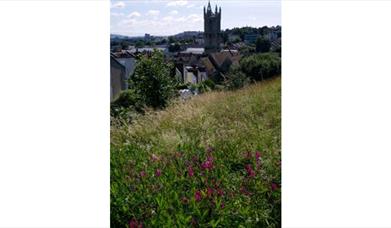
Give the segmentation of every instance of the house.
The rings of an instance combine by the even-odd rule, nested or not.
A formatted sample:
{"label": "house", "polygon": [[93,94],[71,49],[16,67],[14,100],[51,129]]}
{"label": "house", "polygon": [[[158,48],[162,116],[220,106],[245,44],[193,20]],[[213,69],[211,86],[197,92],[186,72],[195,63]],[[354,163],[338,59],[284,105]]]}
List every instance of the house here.
{"label": "house", "polygon": [[127,88],[127,86],[125,82],[126,80],[125,75],[126,71],[125,66],[124,66],[119,62],[111,55],[110,58],[110,101],[112,101],[116,99],[122,90],[128,89]]}
{"label": "house", "polygon": [[196,84],[201,82],[207,80],[208,78],[205,67],[193,65],[194,66],[184,66],[183,75],[183,82],[186,83]]}
{"label": "house", "polygon": [[122,52],[113,53],[113,57],[115,57],[115,59],[125,67],[125,88],[128,88],[128,82],[127,82],[130,78],[131,76],[134,72],[136,65],[136,56],[132,53],[129,51],[120,51]]}

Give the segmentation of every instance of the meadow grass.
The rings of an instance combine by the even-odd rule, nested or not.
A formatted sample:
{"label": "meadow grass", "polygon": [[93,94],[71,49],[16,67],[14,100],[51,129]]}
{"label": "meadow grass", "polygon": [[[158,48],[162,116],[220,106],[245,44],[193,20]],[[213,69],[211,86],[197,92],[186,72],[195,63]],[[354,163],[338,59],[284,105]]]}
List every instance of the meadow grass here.
{"label": "meadow grass", "polygon": [[157,227],[279,227],[281,223],[281,201],[280,197],[281,165],[281,78],[277,77],[236,91],[209,92],[185,101],[176,101],[162,111],[152,111],[134,120],[131,125],[121,124],[113,124],[111,128],[111,227],[118,227]]}

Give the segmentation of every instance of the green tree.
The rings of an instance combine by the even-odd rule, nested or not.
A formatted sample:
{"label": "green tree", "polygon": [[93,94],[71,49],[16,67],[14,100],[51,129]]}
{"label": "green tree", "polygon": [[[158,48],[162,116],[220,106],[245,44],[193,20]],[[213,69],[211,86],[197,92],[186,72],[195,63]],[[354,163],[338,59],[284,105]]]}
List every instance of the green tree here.
{"label": "green tree", "polygon": [[256,52],[262,52],[260,53],[268,52],[270,49],[271,45],[270,41],[262,37],[258,37],[256,41]]}
{"label": "green tree", "polygon": [[179,43],[174,43],[176,44],[170,44],[168,48],[169,52],[176,52],[180,51],[181,47]]}
{"label": "green tree", "polygon": [[230,90],[233,90],[241,88],[250,83],[250,79],[240,70],[240,67],[231,67],[229,71],[226,75],[224,82],[225,87]]}
{"label": "green tree", "polygon": [[131,80],[131,86],[134,90],[137,96],[148,106],[155,108],[162,108],[166,106],[168,102],[175,94],[175,90],[176,82],[174,78],[175,77],[171,77],[170,72],[173,65],[164,62],[164,57],[162,52],[155,50],[150,57],[146,56],[142,56],[141,59],[137,62],[134,75]]}
{"label": "green tree", "polygon": [[144,41],[140,40],[138,40],[135,45],[136,48],[143,48],[145,45]]}
{"label": "green tree", "polygon": [[250,78],[257,81],[261,80],[277,75],[281,74],[281,60],[277,53],[263,53],[259,54],[251,55],[240,60],[240,67],[241,71],[245,73]]}

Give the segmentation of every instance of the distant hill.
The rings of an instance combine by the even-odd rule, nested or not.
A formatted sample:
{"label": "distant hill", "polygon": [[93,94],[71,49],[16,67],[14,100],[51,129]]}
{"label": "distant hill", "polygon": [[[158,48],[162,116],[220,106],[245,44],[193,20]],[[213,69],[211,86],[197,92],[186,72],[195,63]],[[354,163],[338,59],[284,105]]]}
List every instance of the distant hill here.
{"label": "distant hill", "polygon": [[131,37],[117,34],[110,34],[110,38],[113,39],[127,39]]}

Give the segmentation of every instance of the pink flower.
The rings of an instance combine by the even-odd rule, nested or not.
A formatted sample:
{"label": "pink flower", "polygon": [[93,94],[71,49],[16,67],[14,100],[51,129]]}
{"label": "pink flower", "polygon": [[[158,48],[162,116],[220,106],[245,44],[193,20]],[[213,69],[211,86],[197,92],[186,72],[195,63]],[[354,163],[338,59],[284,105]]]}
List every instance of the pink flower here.
{"label": "pink flower", "polygon": [[204,169],[211,170],[213,167],[213,157],[209,156],[206,161],[201,164],[202,169],[206,170]]}
{"label": "pink flower", "polygon": [[246,168],[245,166],[248,176],[250,177],[254,177],[255,175],[255,173],[250,164],[248,164],[247,166],[246,164]]}
{"label": "pink flower", "polygon": [[220,206],[222,210],[225,206],[224,202],[223,203],[222,201]]}
{"label": "pink flower", "polygon": [[208,187],[207,192],[208,197],[211,197],[212,196],[214,191],[213,190],[212,188]]}
{"label": "pink flower", "polygon": [[257,163],[261,157],[261,153],[258,151],[256,151],[255,155]]}
{"label": "pink flower", "polygon": [[194,172],[192,167],[190,165],[188,168],[188,174],[190,177],[194,176]]}
{"label": "pink flower", "polygon": [[159,169],[157,169],[155,173],[156,178],[157,177],[161,176],[161,170]]}
{"label": "pink flower", "polygon": [[221,189],[217,189],[217,192],[219,196],[223,196],[224,194],[224,193]]}
{"label": "pink flower", "polygon": [[146,175],[145,171],[141,171],[140,174],[141,177],[145,177]]}
{"label": "pink flower", "polygon": [[279,187],[276,183],[273,182],[271,185],[272,191],[276,191]]}
{"label": "pink flower", "polygon": [[138,220],[132,219],[129,224],[129,227],[132,228],[142,228],[142,223],[139,224],[137,221]]}
{"label": "pink flower", "polygon": [[198,202],[201,201],[202,198],[201,193],[201,192],[197,190],[198,191],[196,191],[194,196],[196,201]]}
{"label": "pink flower", "polygon": [[154,161],[154,162],[159,160],[159,157],[157,155],[153,154],[151,156],[151,160]]}
{"label": "pink flower", "polygon": [[214,148],[210,146],[207,148],[207,153],[210,153],[214,151]]}

